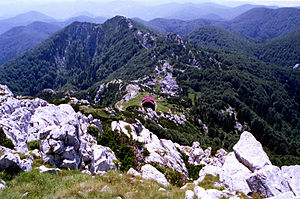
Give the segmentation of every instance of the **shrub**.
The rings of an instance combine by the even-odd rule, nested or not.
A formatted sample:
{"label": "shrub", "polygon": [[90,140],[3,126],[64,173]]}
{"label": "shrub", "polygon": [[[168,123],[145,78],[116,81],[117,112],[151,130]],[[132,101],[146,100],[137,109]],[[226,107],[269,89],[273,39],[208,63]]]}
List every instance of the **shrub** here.
{"label": "shrub", "polygon": [[151,162],[150,164],[156,168],[159,171],[164,174],[166,178],[169,183],[176,186],[181,187],[185,184],[186,184],[187,180],[186,176],[178,171],[176,170],[174,170],[166,166],[163,167],[157,164],[158,163]]}
{"label": "shrub", "polygon": [[0,145],[5,147],[7,148],[14,149],[14,145],[12,141],[8,138],[7,138],[5,133],[4,132],[2,128],[0,128]]}
{"label": "shrub", "polygon": [[198,179],[199,177],[199,172],[203,167],[203,165],[200,165],[196,166],[192,164],[189,163],[188,160],[189,157],[178,149],[178,150],[181,154],[183,160],[185,164],[189,174],[189,178],[193,179],[194,180]]}
{"label": "shrub", "polygon": [[35,141],[28,142],[27,145],[28,149],[31,150],[38,149],[39,151],[40,147],[40,141],[39,140],[35,140]]}
{"label": "shrub", "polygon": [[150,153],[145,147],[142,152],[142,153],[144,156],[145,157],[149,156],[150,154]]}
{"label": "shrub", "polygon": [[127,136],[122,133],[118,133],[117,131],[106,130],[102,135],[97,138],[97,143],[104,146],[110,147],[114,152],[121,164],[120,170],[125,171],[131,168],[131,167],[135,168],[137,164],[136,159],[136,154],[133,149],[136,145],[134,141],[130,140]]}
{"label": "shrub", "polygon": [[91,125],[90,124],[87,128],[87,132],[91,135],[95,137],[98,137],[100,132],[100,129],[98,127]]}

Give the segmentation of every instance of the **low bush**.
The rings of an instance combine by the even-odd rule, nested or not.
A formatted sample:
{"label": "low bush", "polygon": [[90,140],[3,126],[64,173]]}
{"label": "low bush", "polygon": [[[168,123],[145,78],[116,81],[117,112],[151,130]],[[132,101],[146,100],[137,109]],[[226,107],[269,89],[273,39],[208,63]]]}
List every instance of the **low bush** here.
{"label": "low bush", "polygon": [[5,147],[7,148],[14,149],[14,145],[12,141],[8,138],[7,138],[5,133],[4,132],[2,128],[0,128],[0,145]]}
{"label": "low bush", "polygon": [[98,127],[91,125],[90,124],[87,128],[87,133],[88,133],[93,136],[97,138],[98,137],[100,133],[100,129]]}
{"label": "low bush", "polygon": [[28,149],[31,150],[37,149],[40,150],[40,141],[39,140],[35,140],[35,141],[28,142],[27,145]]}

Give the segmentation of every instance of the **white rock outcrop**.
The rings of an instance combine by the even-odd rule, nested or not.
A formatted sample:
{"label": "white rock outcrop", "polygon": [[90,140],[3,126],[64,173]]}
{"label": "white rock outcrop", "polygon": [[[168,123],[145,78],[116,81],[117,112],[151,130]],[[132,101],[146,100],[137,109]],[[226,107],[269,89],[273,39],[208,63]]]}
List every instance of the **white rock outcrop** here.
{"label": "white rock outcrop", "polygon": [[43,165],[37,168],[38,169],[40,170],[40,173],[45,173],[56,174],[57,175],[60,170],[61,172],[61,169],[55,168],[48,168]]}
{"label": "white rock outcrop", "polygon": [[32,169],[31,165],[33,161],[30,158],[21,160],[19,154],[6,153],[0,157],[0,171],[3,170],[16,170],[31,171]]}
{"label": "white rock outcrop", "polygon": [[100,172],[106,171],[112,169],[117,169],[118,165],[114,164],[117,162],[117,158],[115,156],[114,152],[108,147],[106,147],[98,145],[93,145],[92,148],[93,153],[92,160],[92,167],[91,172],[95,174],[102,173]]}
{"label": "white rock outcrop", "polygon": [[203,181],[206,175],[209,174],[215,176],[220,175],[222,172],[222,168],[215,166],[211,165],[207,165],[201,169],[199,173],[199,178],[195,181],[194,182],[195,186],[196,185]]}
{"label": "white rock outcrop", "polygon": [[292,166],[284,166],[281,168],[283,177],[285,178],[288,183],[291,190],[295,195],[296,197],[300,198],[300,165],[294,165]]}
{"label": "white rock outcrop", "polygon": [[194,187],[194,192],[197,199],[218,199],[223,197],[227,197],[227,194],[226,194],[221,191],[215,189],[211,189],[205,190],[204,188],[197,186]]}
{"label": "white rock outcrop", "polygon": [[[146,157],[145,161],[146,163],[155,162],[162,166],[167,166],[172,169],[181,172],[187,176],[188,174],[186,167],[179,151],[177,150],[178,144],[174,143],[170,140],[160,139],[155,135],[138,122],[133,125],[122,121],[116,122],[118,121],[113,121],[111,125],[112,130],[117,130],[123,133],[134,140],[144,143],[144,147],[149,151],[150,155]],[[128,129],[132,129],[129,132]]]}
{"label": "white rock outcrop", "polygon": [[185,199],[194,199],[195,194],[194,193],[193,191],[189,190],[188,189],[185,193]]}
{"label": "white rock outcrop", "polygon": [[132,168],[130,168],[127,172],[127,174],[132,175],[137,177],[141,177],[142,176],[141,173],[140,173],[134,169]]}
{"label": "white rock outcrop", "polygon": [[[91,115],[87,117],[80,113],[76,113],[70,105],[64,104],[56,106],[38,98],[34,99],[15,98],[7,86],[0,85],[0,126],[8,138],[12,140],[15,147],[15,152],[22,153],[28,153],[27,143],[32,141],[39,140],[40,144],[41,155],[44,162],[63,168],[87,170],[92,169],[88,166],[92,161],[95,171],[115,168],[115,165],[112,163],[115,157],[111,150],[101,146],[93,144],[96,142],[93,136],[87,133],[87,126],[92,125],[98,127],[101,134],[102,128],[100,120],[94,119]],[[20,166],[22,170],[29,170],[30,160],[26,160],[19,161]],[[3,161],[12,156],[9,150],[2,147],[0,150],[9,155]],[[99,149],[96,155],[95,154],[95,148]],[[16,163],[19,158],[14,157]],[[104,161],[104,157],[108,159]]]}
{"label": "white rock outcrop", "polygon": [[289,192],[285,192],[278,195],[271,197],[266,198],[268,199],[299,199],[299,197],[295,197],[294,193],[290,191]]}
{"label": "white rock outcrop", "polygon": [[277,167],[272,165],[268,165],[255,172],[246,180],[252,192],[258,192],[262,194],[263,196],[268,197],[276,196],[282,193],[291,191],[290,190],[290,189],[287,182],[283,176],[281,170]]}
{"label": "white rock outcrop", "polygon": [[233,152],[231,152],[226,156],[225,161],[223,165],[222,170],[220,173],[220,181],[230,190],[239,191],[243,193],[247,194],[251,191],[246,181],[246,179],[250,177],[251,173],[251,171],[237,160]]}
{"label": "white rock outcrop", "polygon": [[163,174],[156,169],[156,168],[149,164],[145,164],[147,165],[142,166],[141,170],[142,174],[142,178],[146,179],[150,179],[154,180],[160,184],[164,186],[168,186],[170,185],[169,183]]}
{"label": "white rock outcrop", "polygon": [[249,132],[244,132],[242,133],[238,142],[233,148],[235,154],[237,158],[241,163],[247,167],[253,172],[262,168],[267,165],[271,165],[271,163],[267,155],[264,151],[260,142],[257,141],[253,135]]}

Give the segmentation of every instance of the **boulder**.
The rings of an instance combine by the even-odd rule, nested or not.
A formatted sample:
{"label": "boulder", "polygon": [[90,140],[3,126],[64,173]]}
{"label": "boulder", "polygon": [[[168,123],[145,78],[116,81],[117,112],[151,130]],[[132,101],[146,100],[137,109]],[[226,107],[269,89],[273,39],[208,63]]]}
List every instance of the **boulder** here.
{"label": "boulder", "polygon": [[92,148],[92,154],[93,152],[92,159],[92,163],[91,172],[95,174],[112,169],[117,169],[117,165],[115,163],[117,160],[114,153],[109,147],[105,147],[100,145],[93,145]]}
{"label": "boulder", "polygon": [[163,174],[156,169],[156,168],[149,164],[145,164],[147,165],[142,166],[141,170],[142,174],[142,178],[146,179],[150,179],[154,180],[160,184],[164,186],[168,186],[170,185],[169,183]]}
{"label": "boulder", "polygon": [[213,175],[214,176],[220,175],[222,171],[223,170],[219,167],[214,166],[210,165],[207,165],[201,169],[199,173],[199,178],[193,183],[196,185],[203,181],[206,175],[209,174]]}
{"label": "boulder", "polygon": [[206,193],[205,194],[205,189],[201,187],[197,186],[194,187],[194,192],[197,199],[199,199],[203,198],[203,197]]}
{"label": "boulder", "polygon": [[40,173],[45,173],[56,174],[57,175],[59,171],[62,171],[60,169],[56,168],[48,168],[43,165],[37,168],[40,170]]}
{"label": "boulder", "polygon": [[260,142],[257,141],[253,135],[249,132],[244,132],[242,133],[238,142],[233,148],[235,154],[237,158],[241,163],[247,167],[253,172],[262,168],[267,165],[271,165],[271,163],[267,155],[264,151],[262,146]]}
{"label": "boulder", "polygon": [[288,183],[291,190],[299,199],[300,197],[300,165],[296,165],[292,166],[284,166],[281,168],[283,177],[285,178]]}
{"label": "boulder", "polygon": [[251,191],[246,181],[246,179],[250,177],[251,173],[251,171],[237,160],[233,152],[231,152],[226,156],[225,161],[222,167],[222,172],[220,172],[220,181],[230,190],[231,190],[239,191],[247,195]]}
{"label": "boulder", "polygon": [[6,182],[1,179],[0,180],[0,189],[4,189],[8,186],[6,186]]}
{"label": "boulder", "polygon": [[[155,162],[162,166],[166,166],[172,169],[180,172],[187,176],[188,172],[180,153],[177,149],[177,144],[172,142],[171,140],[160,139],[154,134],[147,129],[138,122],[134,125],[121,121],[117,122],[113,121],[111,125],[112,130],[117,130],[123,133],[134,140],[144,143],[144,147],[149,151],[150,155],[146,157],[145,161],[146,163]],[[129,127],[131,130],[128,131]]]}
{"label": "boulder", "polygon": [[287,192],[285,192],[275,196],[267,198],[268,199],[299,199],[299,196],[298,198],[296,197],[295,196],[293,192],[291,191]]}
{"label": "boulder", "polygon": [[189,190],[188,189],[185,193],[185,199],[194,199],[195,194],[194,193],[193,191]]}
{"label": "boulder", "polygon": [[201,187],[197,186],[194,187],[194,192],[196,196],[197,199],[218,199],[223,197],[227,197],[227,195],[221,191],[214,189],[210,189],[206,190]]}
{"label": "boulder", "polygon": [[140,173],[134,169],[132,168],[130,168],[127,172],[127,174],[132,175],[137,177],[141,177],[141,173]]}
{"label": "boulder", "polygon": [[263,168],[259,170],[254,173],[247,179],[246,180],[252,192],[258,192],[262,194],[263,196],[267,197],[271,197],[276,196],[282,193],[291,191],[286,180],[283,176],[281,170],[277,167],[272,165],[268,165]]}
{"label": "boulder", "polygon": [[0,170],[4,170],[8,171],[13,170],[17,170],[30,171],[32,170],[32,166],[31,165],[33,161],[30,159],[25,159],[21,160],[19,154],[18,154],[7,153],[2,156],[1,155],[0,162]]}

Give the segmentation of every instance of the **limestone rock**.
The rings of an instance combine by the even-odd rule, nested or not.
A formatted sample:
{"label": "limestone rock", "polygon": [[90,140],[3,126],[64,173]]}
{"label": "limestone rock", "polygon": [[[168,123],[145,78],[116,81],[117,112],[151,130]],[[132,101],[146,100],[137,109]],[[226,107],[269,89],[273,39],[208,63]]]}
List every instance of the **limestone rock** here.
{"label": "limestone rock", "polygon": [[141,170],[142,174],[142,178],[146,179],[150,179],[154,180],[160,184],[164,186],[168,186],[170,185],[169,183],[163,174],[156,169],[156,168],[149,164],[145,164],[147,165],[142,166]]}
{"label": "limestone rock", "polygon": [[195,195],[193,191],[189,190],[188,189],[185,193],[185,199],[194,199],[194,195]]}
{"label": "limestone rock", "polygon": [[209,174],[213,175],[214,176],[220,175],[222,171],[222,169],[218,167],[210,165],[207,165],[201,169],[199,173],[199,178],[193,183],[196,185],[203,181],[206,175]]}
{"label": "limestone rock", "polygon": [[127,174],[139,177],[141,177],[141,173],[139,173],[139,172],[132,168],[130,168],[127,172]]}
{"label": "limestone rock", "polygon": [[247,167],[253,172],[262,168],[267,165],[271,165],[271,163],[267,155],[264,151],[260,142],[257,141],[253,135],[249,132],[246,132],[246,131],[241,134],[240,139],[237,144],[233,147],[234,152],[237,158],[241,163]]}
{"label": "limestone rock", "polygon": [[290,189],[287,182],[283,176],[281,170],[277,167],[272,165],[268,165],[263,168],[259,170],[254,173],[246,180],[252,192],[259,192],[264,195],[262,196],[269,197],[276,196],[282,193],[290,191]]}
{"label": "limestone rock", "polygon": [[37,168],[40,170],[40,173],[45,173],[56,174],[57,175],[59,171],[62,171],[60,169],[56,168],[48,168],[43,165]]}
{"label": "limestone rock", "polygon": [[100,172],[106,171],[112,169],[116,169],[117,167],[117,165],[115,163],[117,160],[114,153],[109,147],[105,147],[100,145],[93,145],[92,148],[93,154],[92,163],[92,167],[91,172],[95,174],[102,173]]}
{"label": "limestone rock", "polygon": [[300,165],[295,165],[293,166],[284,166],[281,168],[283,177],[286,179],[292,192],[299,198],[300,198]]}
{"label": "limestone rock", "polygon": [[298,198],[296,197],[295,196],[293,192],[291,191],[287,192],[285,192],[275,196],[267,198],[268,199],[299,199],[299,196]]}
{"label": "limestone rock", "polygon": [[246,181],[246,179],[250,177],[251,173],[251,171],[237,160],[233,152],[231,152],[226,156],[225,161],[222,168],[222,172],[220,174],[220,180],[225,186],[231,190],[239,191],[247,195],[247,194],[251,191]]}
{"label": "limestone rock", "polygon": [[0,162],[0,170],[17,170],[30,171],[32,170],[31,163],[32,165],[32,160],[30,159],[25,159],[21,160],[19,155],[17,154],[7,153],[2,156],[1,155]]}
{"label": "limestone rock", "polygon": [[194,192],[197,199],[201,199],[206,193],[205,194],[205,189],[201,187],[197,186],[194,187]]}
{"label": "limestone rock", "polygon": [[[172,169],[181,172],[187,176],[188,172],[185,165],[180,153],[177,149],[177,145],[170,140],[160,139],[154,134],[147,129],[139,123],[132,125],[128,123],[121,121],[118,122],[114,121],[111,125],[112,130],[117,130],[122,132],[129,137],[140,142],[144,142],[144,146],[151,154],[145,158],[146,163],[155,162],[162,166],[167,166]],[[128,131],[128,126],[132,130]]]}
{"label": "limestone rock", "polygon": [[8,186],[6,186],[6,182],[1,179],[0,180],[0,189],[4,189]]}

